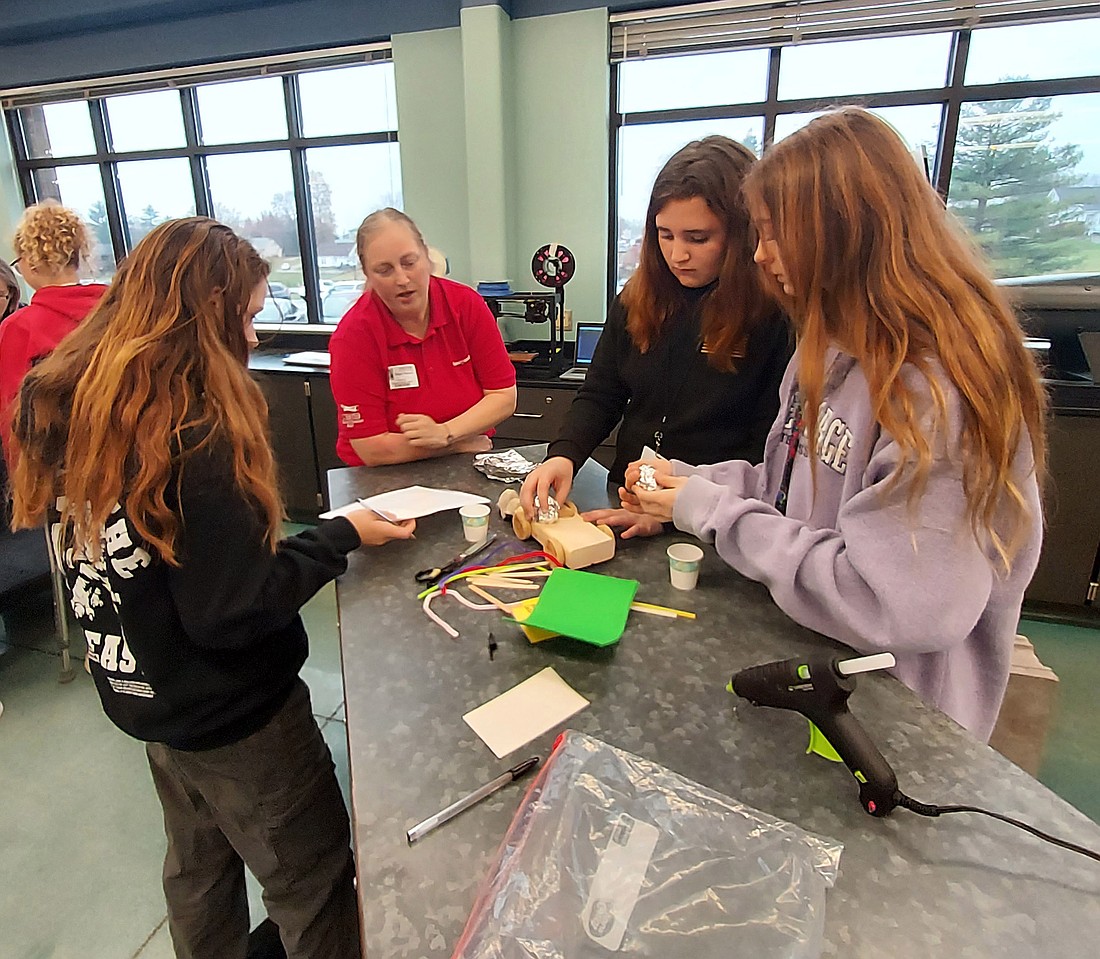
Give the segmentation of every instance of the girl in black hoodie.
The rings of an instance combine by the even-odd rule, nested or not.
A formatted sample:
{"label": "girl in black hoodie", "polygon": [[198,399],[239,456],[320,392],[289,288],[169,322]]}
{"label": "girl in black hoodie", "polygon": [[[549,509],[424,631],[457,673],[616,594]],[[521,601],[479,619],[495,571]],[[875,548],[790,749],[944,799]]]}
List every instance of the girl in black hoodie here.
{"label": "girl in black hoodie", "polygon": [[244,959],[249,929],[244,864],[261,880],[265,902],[290,957],[357,957],[359,937],[348,820],[329,753],[312,715],[308,691],[298,674],[309,650],[298,610],[322,585],[344,572],[349,551],[413,535],[413,523],[393,525],[362,509],[293,537],[279,539],[283,512],[267,435],[267,404],[245,369],[254,316],[263,306],[268,268],[251,245],[214,220],[195,217],[161,224],[125,260],[100,306],[25,382],[15,420],[14,514],[16,525],[35,525],[48,518],[71,592],[73,608],[87,635],[90,667],[106,713],[125,733],[145,741],[169,841],[163,877],[171,932],[177,957]]}

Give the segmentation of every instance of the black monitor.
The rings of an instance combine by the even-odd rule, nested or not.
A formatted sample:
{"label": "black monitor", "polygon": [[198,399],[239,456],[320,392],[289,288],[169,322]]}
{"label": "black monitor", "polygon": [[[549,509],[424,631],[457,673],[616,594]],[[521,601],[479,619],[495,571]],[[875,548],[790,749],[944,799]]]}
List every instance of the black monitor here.
{"label": "black monitor", "polygon": [[1089,353],[1095,356],[1100,345],[1100,273],[1051,275],[997,280],[1017,309],[1023,327],[1028,336],[1049,341],[1048,376],[1055,379],[1100,383],[1100,364],[1089,361]]}

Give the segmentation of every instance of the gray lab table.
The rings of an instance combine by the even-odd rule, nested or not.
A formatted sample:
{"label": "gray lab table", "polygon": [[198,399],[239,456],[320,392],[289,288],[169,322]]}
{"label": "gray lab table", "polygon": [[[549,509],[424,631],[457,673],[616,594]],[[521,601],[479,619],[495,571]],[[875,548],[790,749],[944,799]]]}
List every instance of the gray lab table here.
{"label": "gray lab table", "polygon": [[[672,536],[620,543],[617,556],[598,570],[641,581],[638,599],[697,612],[695,621],[632,614],[620,643],[602,650],[562,638],[532,646],[496,613],[471,611],[445,598],[432,606],[462,633],[456,641],[430,622],[415,599],[413,572],[445,561],[465,546],[455,511],[421,519],[415,540],[357,552],[337,585],[360,900],[367,958],[449,956],[463,928],[480,883],[523,794],[525,783],[514,783],[409,848],[404,830],[534,753],[547,754],[558,729],[499,761],[461,720],[460,716],[549,665],[592,703],[566,725],[659,763],[761,810],[844,842],[839,878],[827,897],[825,954],[849,957],[1046,957],[1095,955],[1100,936],[1100,864],[1045,843],[988,818],[964,813],[930,820],[900,809],[887,819],[870,818],[857,803],[855,783],[843,767],[806,754],[807,723],[795,713],[739,705],[723,687],[741,667],[836,646],[791,622],[771,601],[765,589],[729,570],[707,546],[698,588],[687,594],[670,588],[664,552]],[[923,802],[973,804],[1014,816],[1094,849],[1100,847],[1100,827],[885,674],[864,676],[850,704],[897,773],[902,790]],[[467,455],[398,466],[330,471],[332,503],[415,484],[483,493],[495,500],[504,486],[475,472]],[[607,503],[606,471],[590,461],[580,475],[574,497],[582,509]],[[492,627],[501,647],[491,663],[485,638]],[[494,511],[490,528],[505,540],[511,531]]]}

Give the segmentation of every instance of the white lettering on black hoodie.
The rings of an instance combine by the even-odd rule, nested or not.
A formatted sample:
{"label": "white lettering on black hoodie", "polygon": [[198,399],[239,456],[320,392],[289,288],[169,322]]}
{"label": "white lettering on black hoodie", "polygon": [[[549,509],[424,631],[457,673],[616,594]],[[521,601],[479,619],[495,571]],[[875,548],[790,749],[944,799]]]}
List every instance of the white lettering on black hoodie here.
{"label": "white lettering on black hoodie", "polygon": [[[120,506],[111,513],[102,534],[102,554],[96,562],[70,548],[60,553],[74,611],[87,637],[91,672],[107,716],[129,736],[185,750],[208,749],[238,741],[262,727],[283,704],[307,656],[308,642],[298,610],[318,589],[347,570],[346,555],[361,544],[351,522],[339,517],[281,541],[272,554],[258,511],[236,489],[228,456],[206,449],[186,458],[178,502],[174,475],[166,491],[167,506],[183,518],[176,547],[179,567],[168,565],[139,536]],[[51,532],[57,545],[60,529],[54,521]]]}

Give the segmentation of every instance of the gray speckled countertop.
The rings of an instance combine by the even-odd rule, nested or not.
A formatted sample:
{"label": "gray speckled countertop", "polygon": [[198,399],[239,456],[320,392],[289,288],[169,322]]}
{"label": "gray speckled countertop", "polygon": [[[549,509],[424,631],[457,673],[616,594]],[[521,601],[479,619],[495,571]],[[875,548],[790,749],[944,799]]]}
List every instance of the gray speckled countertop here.
{"label": "gray speckled countertop", "polygon": [[[900,809],[887,819],[870,818],[858,804],[854,781],[843,767],[805,754],[807,724],[795,713],[739,705],[724,688],[731,674],[746,666],[835,645],[789,621],[760,586],[733,573],[707,546],[698,589],[688,594],[671,589],[664,552],[674,536],[620,543],[616,557],[598,571],[641,581],[637,599],[696,611],[694,621],[632,614],[620,643],[602,650],[562,638],[533,646],[499,616],[438,599],[434,606],[462,635],[455,641],[427,619],[415,597],[414,571],[443,562],[465,547],[456,513],[448,512],[420,520],[415,541],[358,552],[337,585],[361,908],[368,959],[450,956],[471,910],[479,884],[524,793],[524,782],[507,787],[409,848],[404,830],[534,753],[546,756],[559,728],[499,761],[463,722],[460,716],[549,665],[592,703],[566,725],[659,763],[759,809],[844,843],[839,878],[827,897],[824,955],[852,957],[1049,957],[1094,955],[1100,936],[1100,865],[982,816],[960,814],[930,820]],[[863,677],[850,705],[897,773],[901,790],[924,802],[974,804],[1018,818],[1087,846],[1100,849],[1099,827],[885,674]],[[496,498],[504,487],[474,471],[468,455],[394,467],[330,471],[332,503],[413,484],[468,490]],[[605,470],[589,462],[573,497],[582,509],[606,503]],[[495,511],[490,526],[505,541],[512,533]],[[485,636],[491,627],[501,647],[489,661]]]}

